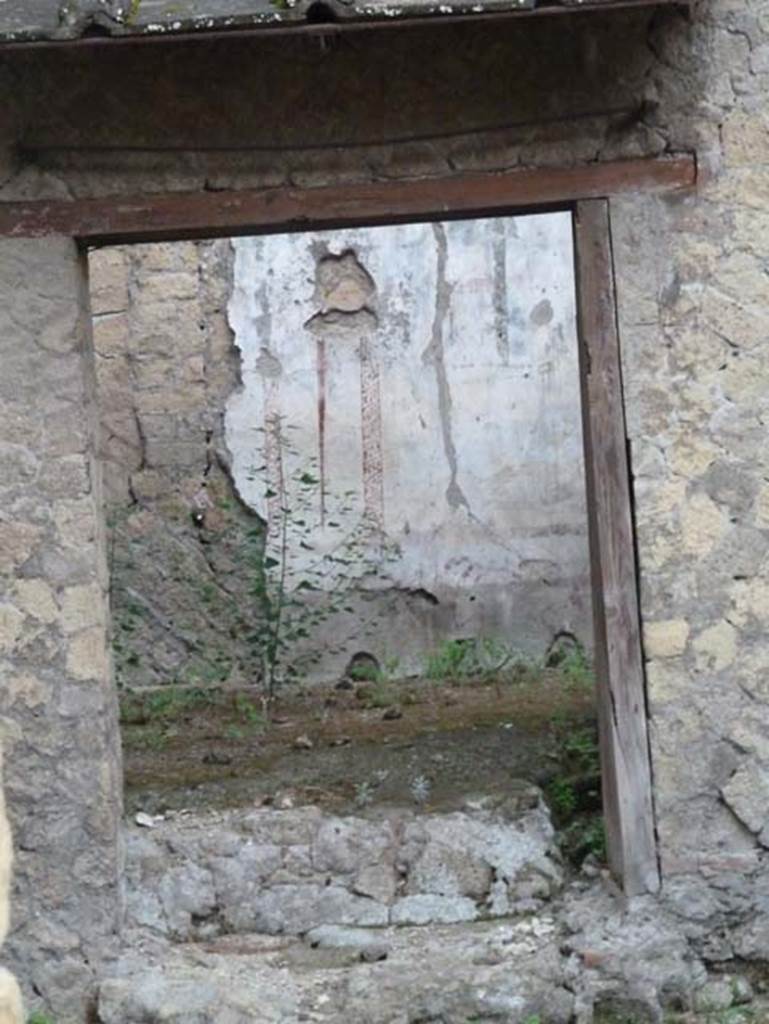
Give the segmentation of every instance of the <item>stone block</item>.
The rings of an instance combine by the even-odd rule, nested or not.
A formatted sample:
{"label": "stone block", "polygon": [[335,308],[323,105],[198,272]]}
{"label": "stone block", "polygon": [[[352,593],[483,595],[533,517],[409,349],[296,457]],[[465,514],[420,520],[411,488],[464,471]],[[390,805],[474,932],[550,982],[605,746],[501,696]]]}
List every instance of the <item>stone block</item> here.
{"label": "stone block", "polygon": [[353,892],[359,895],[366,896],[385,904],[390,904],[393,900],[397,891],[398,881],[393,867],[388,864],[377,864],[365,868],[357,874],[352,885]]}
{"label": "stone block", "polygon": [[141,297],[141,289],[148,278],[159,272],[180,271],[197,274],[199,261],[199,243],[188,241],[169,242],[141,244],[133,247],[133,254],[137,269],[137,283],[138,293]]}
{"label": "stone block", "polygon": [[69,642],[66,654],[66,664],[67,670],[76,680],[92,680],[104,683],[109,682],[111,663],[110,656],[108,651],[105,631],[103,627],[96,627],[83,630],[73,636]]}
{"label": "stone block", "polygon": [[158,882],[158,893],[164,912],[169,934],[180,939],[187,939],[191,937],[193,919],[204,919],[216,908],[216,897],[211,873],[197,865],[188,862],[166,872]]}
{"label": "stone block", "polygon": [[11,708],[18,703],[31,710],[39,708],[49,700],[52,692],[52,687],[49,683],[30,673],[21,673],[8,676],[5,682],[5,690],[2,697],[3,705]]}
{"label": "stone block", "polygon": [[108,247],[93,252],[89,259],[89,287],[91,312],[98,315],[126,310],[129,304],[128,286],[129,282],[128,250],[115,247]]}
{"label": "stone block", "polygon": [[726,804],[750,831],[757,834],[769,825],[769,771],[764,767],[756,763],[750,763],[736,770],[729,780],[721,789],[721,794]]}
{"label": "stone block", "polygon": [[162,273],[147,275],[142,284],[141,299],[142,304],[147,306],[180,303],[197,299],[199,284],[197,266],[193,266],[189,271],[170,271]]}
{"label": "stone block", "polygon": [[363,926],[385,926],[388,922],[388,909],[370,899],[356,896],[340,886],[311,885],[307,884],[293,885],[288,884],[265,890],[256,896],[251,905],[231,909],[227,916],[230,926],[245,931],[249,926],[254,930],[272,934],[301,934],[321,925],[328,924]]}
{"label": "stone block", "polygon": [[695,637],[692,643],[692,647],[695,653],[696,664],[701,671],[709,671],[718,672],[730,666],[735,660],[737,653],[737,643],[738,635],[736,629],[728,621],[724,620],[705,630]]}
{"label": "stone block", "polygon": [[89,584],[68,587],[60,594],[61,622],[62,631],[66,634],[75,633],[88,628],[98,626],[103,627],[105,622],[106,598],[99,584],[94,582]]}
{"label": "stone block", "polygon": [[682,507],[680,517],[681,542],[684,551],[691,556],[701,558],[710,553],[724,534],[728,525],[724,513],[707,495],[699,493],[692,496]]}
{"label": "stone block", "polygon": [[21,636],[25,620],[25,616],[12,604],[0,604],[0,654],[9,654],[14,651]]}
{"label": "stone block", "polygon": [[126,355],[129,349],[129,331],[130,321],[127,313],[111,313],[94,317],[92,327],[94,347],[97,357],[102,357],[101,361],[97,361],[97,372],[100,376],[104,373],[113,374],[112,361]]}
{"label": "stone block", "polygon": [[59,611],[52,588],[43,580],[39,579],[18,579],[14,585],[14,605],[31,617],[43,623],[50,624],[57,619]]}
{"label": "stone block", "polygon": [[9,574],[25,563],[32,553],[42,533],[40,528],[29,523],[17,522],[4,518],[0,522],[0,573]]}
{"label": "stone block", "polygon": [[478,909],[474,901],[466,897],[424,894],[406,896],[396,901],[390,912],[390,922],[395,925],[453,924],[475,920],[478,916]]}
{"label": "stone block", "polygon": [[393,846],[394,837],[387,823],[376,823],[357,818],[343,819],[325,820],[319,828],[312,845],[312,857],[315,870],[343,874],[357,872],[364,868],[381,863]]}
{"label": "stone block", "polygon": [[92,500],[87,498],[58,501],[53,505],[52,513],[59,541],[64,548],[74,548],[80,550],[88,550],[88,545],[94,543],[98,535],[98,528],[96,514]]}
{"label": "stone block", "polygon": [[91,487],[89,469],[89,462],[85,456],[76,454],[47,460],[41,468],[38,479],[38,485],[41,492],[52,499],[68,498],[73,499],[88,493]]}
{"label": "stone block", "polygon": [[679,619],[675,620],[665,620],[644,623],[643,630],[645,654],[651,658],[666,658],[679,656],[685,651],[689,634],[689,624],[684,620]]}

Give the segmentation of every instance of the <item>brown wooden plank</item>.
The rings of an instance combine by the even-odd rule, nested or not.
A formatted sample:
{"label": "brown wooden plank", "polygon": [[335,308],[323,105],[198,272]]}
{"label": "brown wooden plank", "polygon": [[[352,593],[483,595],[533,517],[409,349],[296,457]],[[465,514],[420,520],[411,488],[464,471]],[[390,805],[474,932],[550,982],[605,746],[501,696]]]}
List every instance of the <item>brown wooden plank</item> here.
{"label": "brown wooden plank", "polygon": [[691,187],[695,182],[695,163],[691,156],[634,160],[550,169],[526,169],[504,173],[312,188],[279,188],[243,191],[212,191],[91,199],[0,203],[0,236],[39,237],[53,234],[70,235],[90,244],[166,240],[326,228],[467,215],[480,216],[541,206],[561,205],[580,199],[639,190],[673,190]]}
{"label": "brown wooden plank", "polygon": [[602,199],[577,203],[574,220],[583,430],[587,485],[590,545],[604,807],[610,867],[628,895],[655,891],[659,889],[659,873],[655,839],[644,679],[618,334],[617,328],[608,202]]}

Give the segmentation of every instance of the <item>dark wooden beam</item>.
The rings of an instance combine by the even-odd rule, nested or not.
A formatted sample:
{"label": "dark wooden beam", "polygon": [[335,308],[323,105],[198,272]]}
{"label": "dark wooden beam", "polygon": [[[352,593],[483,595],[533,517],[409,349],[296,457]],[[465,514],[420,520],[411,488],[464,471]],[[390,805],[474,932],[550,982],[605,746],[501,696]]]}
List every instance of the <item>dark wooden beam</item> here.
{"label": "dark wooden beam", "polygon": [[694,157],[686,156],[590,164],[566,168],[525,169],[502,173],[299,189],[290,187],[243,191],[210,191],[92,199],[0,203],[0,236],[29,237],[68,235],[90,244],[168,240],[280,232],[500,214],[567,205],[577,200],[638,191],[667,191],[691,188],[697,179]]}
{"label": "dark wooden beam", "polygon": [[582,411],[588,509],[603,796],[609,863],[627,896],[659,890],[659,873],[655,839],[647,717],[630,490],[608,204],[604,199],[577,203],[575,214],[575,248]]}

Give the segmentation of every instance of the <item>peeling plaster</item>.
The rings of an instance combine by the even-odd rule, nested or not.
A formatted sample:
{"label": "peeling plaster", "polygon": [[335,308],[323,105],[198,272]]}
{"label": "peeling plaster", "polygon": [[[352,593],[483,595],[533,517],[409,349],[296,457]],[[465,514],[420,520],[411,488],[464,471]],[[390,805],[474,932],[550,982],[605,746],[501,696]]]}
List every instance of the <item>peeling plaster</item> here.
{"label": "peeling plaster", "polygon": [[451,415],[452,411],[451,393],[446,372],[444,352],[444,330],[446,317],[449,311],[452,288],[446,277],[448,255],[445,226],[436,222],[433,226],[437,258],[435,308],[431,342],[423,354],[423,361],[433,366],[435,370],[441,430],[446,458],[450,471],[450,480],[446,490],[446,497],[450,508],[454,510],[464,506],[471,513],[469,504],[457,481],[458,469],[457,453],[452,433]]}
{"label": "peeling plaster", "polygon": [[[344,629],[381,661],[396,643],[404,671],[448,635],[497,635],[541,654],[554,634],[564,629],[590,641],[587,601],[587,549],[574,308],[573,260],[569,214],[525,218],[408,225],[317,233],[310,242],[298,235],[235,240],[235,279],[229,317],[242,355],[244,389],[229,402],[225,423],[235,478],[248,504],[263,517],[270,517],[264,490],[278,491],[304,461],[315,459],[321,482],[319,498],[305,523],[314,558],[334,542],[331,522],[362,533],[372,558],[378,545],[394,546],[398,556],[358,582],[363,596]],[[275,451],[260,453],[258,440],[279,415],[292,429],[292,446],[301,453],[279,466]],[[266,358],[262,282],[268,277],[271,333]],[[509,351],[500,352],[499,327],[509,331]],[[262,480],[252,469],[265,463],[273,476]],[[372,618],[380,622],[371,636],[359,624]],[[302,551],[295,553],[297,578],[304,572]],[[415,602],[409,595],[425,592],[436,600]],[[355,650],[346,649],[337,667],[340,672]]]}

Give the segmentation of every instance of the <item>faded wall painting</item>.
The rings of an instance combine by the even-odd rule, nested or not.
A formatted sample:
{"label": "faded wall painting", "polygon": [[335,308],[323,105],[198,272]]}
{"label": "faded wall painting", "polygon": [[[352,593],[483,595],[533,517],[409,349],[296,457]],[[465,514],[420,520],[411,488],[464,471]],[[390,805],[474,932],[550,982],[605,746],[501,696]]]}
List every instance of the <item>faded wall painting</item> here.
{"label": "faded wall painting", "polygon": [[227,403],[226,434],[235,484],[242,499],[267,521],[271,562],[291,585],[344,594],[331,620],[319,623],[336,641],[313,671],[323,677],[342,671],[352,655],[368,652],[380,662],[397,656],[401,671],[420,671],[425,651],[449,639],[488,638],[539,657],[556,634],[568,631],[589,644],[588,566],[570,214],[418,224],[235,240],[234,282],[229,317],[242,362],[242,386]]}

